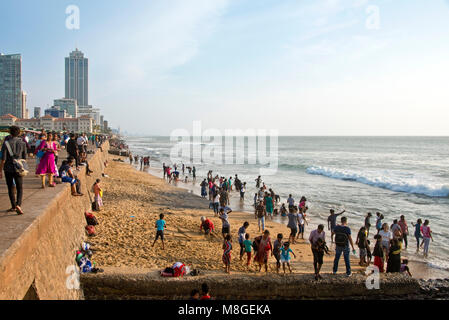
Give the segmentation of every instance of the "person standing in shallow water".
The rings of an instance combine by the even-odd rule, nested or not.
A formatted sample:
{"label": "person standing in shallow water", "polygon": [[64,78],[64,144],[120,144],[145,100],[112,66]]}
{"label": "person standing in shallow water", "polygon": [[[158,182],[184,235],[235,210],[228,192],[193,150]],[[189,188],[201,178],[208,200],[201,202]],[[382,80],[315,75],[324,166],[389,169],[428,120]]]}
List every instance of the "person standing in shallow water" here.
{"label": "person standing in shallow water", "polygon": [[416,224],[413,224],[413,226],[415,229],[414,235],[417,242],[417,245],[416,252],[419,252],[420,246],[420,239],[422,238],[421,231],[422,220],[420,219],[418,219]]}
{"label": "person standing in shallow water", "polygon": [[265,198],[265,202],[266,210],[268,217],[270,217],[271,221],[273,218],[273,212],[274,208],[273,203],[274,202],[272,196],[271,198],[271,194],[267,194],[267,196]]}
{"label": "person standing in shallow water", "polygon": [[399,227],[400,226],[403,240],[405,245],[405,249],[407,249],[408,245],[408,234],[409,234],[407,222],[406,223],[405,216],[401,214],[400,219],[398,222]]}
{"label": "person standing in shallow water", "polygon": [[433,241],[432,232],[429,226],[429,220],[425,220],[423,225],[421,226],[421,230],[423,238],[423,242],[422,242],[421,246],[424,246],[423,253],[424,253],[424,257],[427,257],[430,243],[430,239],[431,240]]}
{"label": "person standing in shallow water", "polygon": [[369,232],[371,225],[371,219],[372,215],[371,212],[368,212],[366,217],[365,218],[365,228],[367,232],[367,237],[369,236]]}

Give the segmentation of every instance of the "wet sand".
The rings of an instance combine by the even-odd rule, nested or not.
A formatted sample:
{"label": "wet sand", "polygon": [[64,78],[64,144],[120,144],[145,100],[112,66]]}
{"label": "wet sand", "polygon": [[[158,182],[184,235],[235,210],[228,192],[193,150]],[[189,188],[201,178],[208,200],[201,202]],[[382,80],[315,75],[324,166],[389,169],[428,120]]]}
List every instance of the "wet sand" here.
{"label": "wet sand", "polygon": [[[101,212],[95,214],[101,223],[97,228],[97,236],[89,240],[95,245],[94,260],[102,267],[133,267],[160,270],[178,261],[185,263],[192,269],[200,269],[203,273],[208,271],[223,272],[221,222],[208,207],[209,201],[198,196],[200,178],[195,184],[178,182],[175,186],[158,177],[161,171],[152,168],[147,172],[139,171],[128,163],[111,161],[105,172],[111,178],[102,178],[104,193],[104,206]],[[249,269],[246,265],[245,258],[239,262],[239,245],[237,239],[237,230],[246,220],[251,224],[247,231],[252,239],[259,235],[257,221],[251,213],[235,211],[229,214],[233,244],[231,273],[246,273],[257,274],[256,265],[252,263]],[[313,258],[307,238],[315,226],[306,226],[305,240],[300,240],[291,246],[297,257],[292,257],[292,273],[313,274]],[[410,262],[410,267],[415,278],[448,278],[448,271],[431,269],[424,263]],[[165,250],[163,250],[160,239],[153,248],[152,245],[156,232],[154,225],[160,213],[164,213],[167,224]],[[270,231],[272,242],[278,233],[283,233],[284,239],[288,238],[289,230],[280,216],[271,221],[266,221],[266,228]],[[213,221],[216,231],[210,237],[199,232],[200,216],[208,217]],[[330,244],[331,254],[325,256],[322,270],[323,278],[331,277],[334,247]],[[358,267],[358,256],[351,255],[351,265],[354,273],[364,273],[364,268]],[[231,200],[231,206],[234,210],[245,209],[238,200],[238,193],[234,191]],[[274,256],[269,259],[269,272],[276,272]],[[340,259],[339,273],[345,273],[343,257]]]}
{"label": "wet sand", "polygon": [[[431,267],[424,261],[416,260],[419,259],[424,259],[418,257],[413,248],[413,243],[408,250],[404,249],[402,253],[402,258],[409,260],[409,267],[412,273],[412,276],[417,279],[444,279],[449,278],[449,272],[448,270]],[[239,210],[246,213],[247,215],[254,216],[249,212],[254,212],[254,207],[240,201],[239,192],[232,192],[230,195],[230,207],[235,210]],[[200,194],[200,187],[199,185],[202,180],[198,179],[195,183],[192,180],[190,175],[187,183],[180,181],[173,183],[173,185],[186,190],[191,193],[196,194]],[[313,216],[313,212],[309,212],[309,224],[306,228],[306,235],[308,236],[311,230],[315,229],[319,223],[323,223],[326,227],[326,221],[322,221],[316,222]],[[162,178],[162,170],[154,167],[146,167],[143,171],[157,177]],[[275,216],[273,221],[281,224],[286,225],[288,221],[287,217]],[[353,266],[358,266],[358,259],[352,256],[354,260],[351,264]],[[326,231],[326,241],[330,242],[330,232]],[[284,236],[289,234],[289,229],[285,228]],[[252,198],[253,194],[247,192],[246,197]],[[135,166],[136,169],[140,169],[140,166]],[[422,249],[419,255],[422,256]],[[310,221],[314,219],[315,223]],[[285,202],[283,198],[281,202]],[[330,248],[333,248],[331,243]]]}

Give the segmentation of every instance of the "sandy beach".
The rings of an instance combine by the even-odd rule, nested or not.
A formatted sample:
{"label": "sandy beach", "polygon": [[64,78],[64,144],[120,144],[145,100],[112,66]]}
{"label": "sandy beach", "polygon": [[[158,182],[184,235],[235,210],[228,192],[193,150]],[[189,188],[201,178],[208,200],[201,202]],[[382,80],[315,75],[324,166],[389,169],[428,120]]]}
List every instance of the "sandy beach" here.
{"label": "sandy beach", "polygon": [[[156,270],[162,269],[179,261],[204,272],[224,270],[222,259],[222,245],[221,222],[208,207],[209,201],[186,190],[170,185],[163,180],[144,172],[139,172],[127,163],[111,161],[105,172],[110,178],[102,178],[102,186],[104,190],[104,206],[101,212],[95,213],[100,223],[97,227],[97,236],[88,240],[94,244],[95,250],[94,260],[102,267],[138,267]],[[233,212],[229,214],[233,244],[231,273],[256,273],[254,264],[248,269],[244,261],[239,261],[239,245],[237,239],[237,230],[246,220],[251,224],[247,230],[252,239],[259,234],[256,220],[253,215],[243,212]],[[291,247],[297,257],[292,259],[292,273],[313,274],[313,258],[308,241],[304,239],[299,241]],[[156,242],[155,248],[151,248],[156,232],[154,225],[160,213],[164,213],[167,224],[165,250],[162,250],[161,241]],[[273,242],[278,233],[282,233],[286,239],[290,230],[285,226],[269,220],[265,226],[270,232]],[[215,226],[216,232],[208,237],[199,231],[201,215],[210,218]],[[333,257],[331,247],[331,255],[325,256],[322,271],[324,277],[331,272]],[[353,273],[362,273],[363,269],[358,266],[358,257],[351,255]],[[276,272],[274,256],[269,259],[269,272]],[[344,260],[340,260],[339,273],[344,273]],[[306,231],[305,239],[310,234],[310,226]]]}

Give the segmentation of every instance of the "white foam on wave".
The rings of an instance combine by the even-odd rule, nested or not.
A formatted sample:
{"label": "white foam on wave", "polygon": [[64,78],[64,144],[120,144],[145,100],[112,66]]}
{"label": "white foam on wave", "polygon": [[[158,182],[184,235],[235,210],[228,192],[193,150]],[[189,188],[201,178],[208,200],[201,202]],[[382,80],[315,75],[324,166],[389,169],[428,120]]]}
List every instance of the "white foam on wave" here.
{"label": "white foam on wave", "polygon": [[411,177],[401,177],[391,172],[383,171],[359,172],[354,170],[327,168],[329,167],[313,166],[306,169],[306,172],[310,174],[319,175],[337,179],[354,181],[377,187],[391,190],[397,192],[401,192],[426,195],[432,197],[449,197],[449,185],[436,182],[425,181]]}

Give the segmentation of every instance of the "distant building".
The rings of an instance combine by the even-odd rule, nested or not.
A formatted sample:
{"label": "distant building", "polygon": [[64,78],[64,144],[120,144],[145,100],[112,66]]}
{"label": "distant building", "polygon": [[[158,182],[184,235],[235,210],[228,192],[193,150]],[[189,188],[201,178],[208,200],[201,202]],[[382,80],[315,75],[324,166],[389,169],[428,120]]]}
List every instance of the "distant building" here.
{"label": "distant building", "polygon": [[103,125],[103,131],[108,131],[109,127],[108,126],[108,121],[104,120]]}
{"label": "distant building", "polygon": [[21,117],[24,118],[28,118],[27,115],[27,93],[24,91],[22,91],[22,110]]}
{"label": "distant building", "polygon": [[0,116],[3,115],[10,114],[17,117],[22,117],[24,110],[22,107],[23,96],[22,92],[21,65],[22,59],[20,54],[4,55],[0,53]]}
{"label": "distant building", "polygon": [[94,118],[94,124],[99,125],[100,125],[100,109],[98,108],[94,108],[91,106],[79,106],[78,109],[78,115],[81,116],[90,116],[93,120]]}
{"label": "distant building", "polygon": [[68,115],[69,115],[75,118],[78,117],[78,106],[77,101],[76,99],[62,98],[60,99],[55,99],[54,102],[54,106],[59,106],[61,110],[63,110],[67,111]]}
{"label": "distant building", "polygon": [[41,108],[39,107],[35,107],[34,110],[34,118],[40,118],[41,116]]}
{"label": "distant building", "polygon": [[100,129],[103,130],[104,128],[104,117],[102,114],[100,117]]}
{"label": "distant building", "polygon": [[70,53],[69,57],[65,57],[65,98],[76,99],[78,106],[88,106],[88,59],[84,57],[83,53],[77,49]]}
{"label": "distant building", "polygon": [[88,133],[93,132],[93,119],[87,116],[83,116],[78,118],[55,118],[49,115],[40,118],[26,119],[20,119],[10,114],[0,117],[0,126],[9,126],[16,125],[23,128],[44,129],[50,131],[63,131],[79,133],[85,132]]}
{"label": "distant building", "polygon": [[66,110],[60,110],[62,109],[58,106],[52,106],[52,107],[45,110],[44,112],[45,116],[49,115],[55,118],[68,118],[68,114]]}

